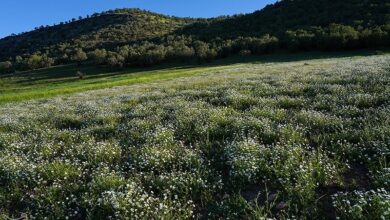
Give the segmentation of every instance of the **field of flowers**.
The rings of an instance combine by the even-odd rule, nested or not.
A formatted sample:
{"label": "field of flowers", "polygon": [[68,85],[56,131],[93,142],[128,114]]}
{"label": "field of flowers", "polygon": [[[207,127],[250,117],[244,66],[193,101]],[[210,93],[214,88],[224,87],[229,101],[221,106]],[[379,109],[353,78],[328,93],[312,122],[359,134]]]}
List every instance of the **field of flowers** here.
{"label": "field of flowers", "polygon": [[261,219],[265,218],[296,219],[390,219],[390,55],[255,64],[208,72],[195,76],[86,92],[62,97],[7,104],[0,107],[0,218],[16,218],[25,212],[30,219]]}

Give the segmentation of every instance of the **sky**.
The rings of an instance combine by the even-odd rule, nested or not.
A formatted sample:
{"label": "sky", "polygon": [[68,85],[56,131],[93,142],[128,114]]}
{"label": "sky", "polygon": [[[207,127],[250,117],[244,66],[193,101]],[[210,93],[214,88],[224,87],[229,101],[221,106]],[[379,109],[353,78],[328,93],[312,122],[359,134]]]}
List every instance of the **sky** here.
{"label": "sky", "polygon": [[185,17],[213,17],[223,15],[231,15],[241,13],[249,13],[262,8],[268,4],[276,2],[276,0],[1,0],[0,17],[0,39],[13,33],[17,34],[24,31],[32,30],[36,27],[43,25],[50,25],[82,16],[117,8],[140,8],[164,14]]}

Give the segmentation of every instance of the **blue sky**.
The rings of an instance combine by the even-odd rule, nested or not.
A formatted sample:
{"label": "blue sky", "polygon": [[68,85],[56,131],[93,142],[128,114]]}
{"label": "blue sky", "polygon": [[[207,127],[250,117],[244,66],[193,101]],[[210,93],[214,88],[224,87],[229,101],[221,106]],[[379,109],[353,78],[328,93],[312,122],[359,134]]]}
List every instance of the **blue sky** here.
{"label": "blue sky", "polygon": [[240,13],[248,13],[262,8],[266,5],[274,2],[277,0],[1,0],[0,17],[0,38],[7,36],[13,33],[19,33],[23,31],[31,30],[35,27],[42,25],[50,25],[81,16],[112,9],[125,7],[130,8],[136,7],[160,13],[185,17],[212,17],[222,15],[230,15]]}

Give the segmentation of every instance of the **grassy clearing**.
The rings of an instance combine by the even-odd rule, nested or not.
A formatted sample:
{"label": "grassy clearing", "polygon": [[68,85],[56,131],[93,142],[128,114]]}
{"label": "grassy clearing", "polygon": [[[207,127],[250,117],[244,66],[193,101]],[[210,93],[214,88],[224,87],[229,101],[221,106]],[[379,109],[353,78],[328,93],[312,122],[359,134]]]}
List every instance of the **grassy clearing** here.
{"label": "grassy clearing", "polygon": [[[291,55],[285,54],[261,56],[243,57],[235,57],[222,60],[210,64],[200,65],[184,65],[174,66],[173,64],[161,66],[154,68],[135,68],[118,71],[111,71],[106,68],[99,68],[87,65],[83,66],[72,65],[55,67],[32,71],[22,72],[14,75],[0,76],[0,104],[4,103],[42,98],[91,90],[93,90],[140,83],[152,82],[158,80],[171,79],[179,77],[193,76],[201,73],[222,70],[254,63],[289,62],[298,60],[317,59],[323,59],[329,57],[358,56],[371,54],[373,52],[362,51],[357,52],[325,54],[323,53],[307,53]],[[78,71],[84,72],[86,76],[84,80],[79,80],[75,73]]]}
{"label": "grassy clearing", "polygon": [[[291,219],[390,219],[389,157],[390,147],[390,93],[389,54],[379,56],[331,58],[277,62],[253,62],[215,67],[199,67],[186,77],[162,80],[162,78],[144,83],[83,92],[54,98],[4,104],[0,108],[0,216],[17,217],[24,211],[32,219],[110,219],[262,219],[266,218]],[[179,70],[176,76],[183,76]]]}
{"label": "grassy clearing", "polygon": [[[88,76],[85,80],[78,80],[76,76],[43,80],[38,80],[38,82],[34,83],[34,78],[28,75],[21,78],[17,77],[13,79],[14,83],[6,85],[3,84],[3,90],[0,96],[0,103],[26,100],[78,92],[127,85],[149,82],[157,80],[168,79],[195,75],[204,72],[223,69],[223,67],[210,67],[188,68],[172,68],[141,71],[135,71],[128,73],[126,71],[104,74],[94,74],[95,69],[92,69],[88,68],[82,68],[88,73],[92,73],[92,75]],[[81,68],[71,66],[69,67],[62,67],[62,71],[67,71],[69,75]],[[57,71],[57,67],[47,71],[52,72]],[[19,85],[19,81],[25,81],[25,84]],[[7,82],[8,78],[2,80]],[[39,74],[32,74],[39,76]]]}

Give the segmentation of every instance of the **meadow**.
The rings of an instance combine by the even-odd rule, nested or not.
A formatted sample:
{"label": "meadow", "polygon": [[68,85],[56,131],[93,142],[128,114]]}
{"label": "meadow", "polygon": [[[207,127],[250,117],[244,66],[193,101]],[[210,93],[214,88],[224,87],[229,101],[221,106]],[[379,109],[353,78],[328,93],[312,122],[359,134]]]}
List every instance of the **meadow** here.
{"label": "meadow", "polygon": [[30,219],[262,219],[266,218],[293,219],[390,219],[390,55],[381,55],[314,59],[278,60],[269,59],[261,62],[239,62],[183,68],[149,69],[145,71],[119,74],[94,73],[94,77],[78,80],[68,76],[31,80],[21,87],[15,86],[28,76],[21,75],[2,79],[0,115],[0,218],[16,218],[25,212]]}
{"label": "meadow", "polygon": [[[117,86],[134,84],[166,79],[171,79],[179,77],[196,75],[197,73],[222,68],[217,66],[210,67],[206,65],[193,67],[192,65],[186,66],[176,66],[171,64],[160,66],[156,68],[133,68],[122,70],[112,70],[109,68],[92,66],[87,64],[82,66],[74,65],[66,65],[48,68],[32,71],[27,71],[8,75],[0,76],[0,104],[10,102],[28,100],[46,97],[50,97],[84,91],[106,88]],[[79,70],[83,75],[82,81],[76,74]]]}
{"label": "meadow", "polygon": [[[366,56],[375,54],[378,52],[366,50],[361,51],[321,53],[322,52],[312,52],[293,54],[280,53],[268,55],[254,56],[239,56],[231,57],[207,63],[199,63],[194,61],[183,63],[169,63],[147,68],[137,68],[133,67],[121,69],[97,66],[93,63],[89,62],[82,65],[72,64],[19,72],[11,74],[0,74],[0,104],[21,101],[64,95],[85,91],[108,88],[119,86],[152,82],[157,80],[174,79],[180,77],[187,77],[210,71],[228,69],[234,67],[244,66],[247,64],[256,64],[274,62],[286,62],[299,60],[316,59],[322,59],[332,57],[341,57]],[[83,80],[78,79],[77,72],[83,73]]]}

